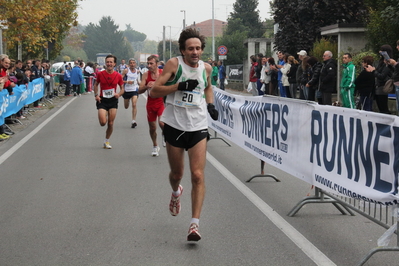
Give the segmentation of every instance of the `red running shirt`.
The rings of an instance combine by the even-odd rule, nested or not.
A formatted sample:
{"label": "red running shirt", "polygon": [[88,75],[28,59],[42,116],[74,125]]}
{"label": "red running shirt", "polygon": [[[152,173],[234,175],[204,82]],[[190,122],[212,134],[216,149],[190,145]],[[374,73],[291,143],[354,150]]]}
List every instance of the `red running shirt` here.
{"label": "red running shirt", "polygon": [[115,71],[114,70],[112,74],[110,74],[104,70],[104,71],[99,72],[97,76],[97,81],[100,85],[100,96],[104,97],[103,93],[104,89],[105,91],[113,89],[115,94],[116,93],[116,89],[118,84],[122,89],[124,83],[123,82],[122,75]]}

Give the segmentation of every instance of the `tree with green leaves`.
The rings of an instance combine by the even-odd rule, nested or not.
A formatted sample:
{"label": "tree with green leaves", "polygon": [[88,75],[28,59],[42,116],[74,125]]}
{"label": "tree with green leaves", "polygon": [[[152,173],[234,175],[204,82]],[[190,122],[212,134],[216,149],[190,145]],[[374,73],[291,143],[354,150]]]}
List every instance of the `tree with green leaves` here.
{"label": "tree with green leaves", "polygon": [[101,18],[98,25],[91,23],[85,28],[84,33],[86,36],[85,44],[84,45],[84,49],[89,59],[95,61],[97,53],[109,53],[115,55],[118,59],[118,60],[131,58],[134,54],[132,46],[128,40],[123,36],[123,32],[119,30],[119,26],[115,24],[114,20],[109,16]]}
{"label": "tree with green leaves", "polygon": [[145,44],[146,43],[144,43],[147,37],[147,35],[143,33],[136,31],[131,27],[131,23],[126,25],[126,29],[127,30],[123,31],[123,35],[131,44],[134,50],[136,51],[145,52],[143,51]]}
{"label": "tree with green leaves", "polygon": [[[399,2],[396,0],[387,0],[379,1],[365,0],[366,4],[369,9],[369,14],[367,22],[367,29],[366,34],[369,44],[369,48],[375,52],[379,51],[381,45],[388,44],[395,48],[396,46],[396,41],[399,40]],[[396,49],[394,49],[395,54],[399,56]]]}
{"label": "tree with green leaves", "polygon": [[313,0],[276,0],[271,3],[273,17],[279,29],[275,36],[275,43],[277,50],[279,50],[293,54],[300,50],[311,50],[313,43],[321,37],[320,32],[320,28],[326,26],[339,23],[362,23],[367,14],[366,8],[364,4],[364,0],[354,0],[350,1],[344,0],[331,0],[327,1]]}
{"label": "tree with green leaves", "polygon": [[131,24],[126,24],[126,29],[127,30],[123,31],[124,38],[125,36],[129,42],[143,42],[146,40],[147,36],[146,34],[139,32],[135,30],[131,27]]}
{"label": "tree with green leaves", "polygon": [[244,41],[248,38],[248,32],[246,31],[239,31],[237,30],[230,34],[224,34],[222,38],[221,39],[216,41],[216,47],[223,45],[227,47],[228,49],[227,60],[224,61],[224,65],[242,64],[244,58],[247,58],[247,49],[244,45]]}
{"label": "tree with green leaves", "polygon": [[[180,55],[179,46],[178,42],[176,41],[169,42],[171,41],[169,40],[165,40],[165,61],[167,61],[171,58]],[[159,55],[160,60],[163,60],[164,56],[163,51],[163,41],[160,41],[158,44],[158,50],[157,54]],[[171,46],[171,49],[170,48]],[[170,52],[171,51],[171,54]]]}
{"label": "tree with green leaves", "polygon": [[263,25],[260,20],[258,6],[258,0],[237,0],[233,5],[234,11],[230,13],[230,17],[228,19],[228,24],[222,38],[218,39],[215,46],[225,45],[228,49],[227,60],[225,61],[225,65],[232,64],[242,64],[244,58],[246,58],[246,52],[247,50],[244,45],[244,40],[248,38],[262,38],[265,32]]}
{"label": "tree with green leaves", "polygon": [[17,58],[17,45],[21,43],[24,53],[21,58],[34,57],[44,57],[44,52],[47,47],[50,53],[50,58],[56,57],[63,47],[61,42],[67,35],[71,26],[77,24],[76,20],[77,16],[76,8],[77,10],[79,0],[43,0],[39,1],[9,0],[0,0],[0,23],[8,28],[4,33],[7,45],[10,49],[8,52],[10,57]]}
{"label": "tree with green leaves", "polygon": [[229,34],[235,31],[234,27],[230,26],[231,21],[240,21],[245,28],[248,29],[248,38],[261,38],[265,32],[259,16],[258,4],[258,0],[237,0],[233,5],[234,11],[230,13],[230,17],[228,20],[228,24],[226,33]]}

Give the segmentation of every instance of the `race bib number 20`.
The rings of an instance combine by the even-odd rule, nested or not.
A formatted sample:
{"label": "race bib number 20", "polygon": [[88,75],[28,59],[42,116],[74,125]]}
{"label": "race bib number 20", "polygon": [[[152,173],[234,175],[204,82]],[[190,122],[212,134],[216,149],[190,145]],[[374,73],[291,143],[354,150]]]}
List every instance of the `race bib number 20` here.
{"label": "race bib number 20", "polygon": [[200,91],[179,91],[175,93],[175,97],[174,101],[175,105],[181,106],[184,107],[190,107],[199,106],[201,102],[202,96]]}

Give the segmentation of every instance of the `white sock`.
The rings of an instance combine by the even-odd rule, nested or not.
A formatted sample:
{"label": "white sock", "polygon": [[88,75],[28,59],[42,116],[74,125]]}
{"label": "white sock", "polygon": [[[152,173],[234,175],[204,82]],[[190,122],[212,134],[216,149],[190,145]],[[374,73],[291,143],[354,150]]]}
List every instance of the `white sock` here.
{"label": "white sock", "polygon": [[133,120],[132,119],[132,123],[135,123],[137,121]]}
{"label": "white sock", "polygon": [[181,191],[180,186],[179,186],[177,191],[174,191],[172,192],[175,197],[179,196],[181,193]]}
{"label": "white sock", "polygon": [[197,224],[199,227],[199,219],[195,218],[192,218],[190,224],[191,225],[193,223]]}
{"label": "white sock", "polygon": [[109,139],[105,139],[104,143],[107,142],[109,142]]}

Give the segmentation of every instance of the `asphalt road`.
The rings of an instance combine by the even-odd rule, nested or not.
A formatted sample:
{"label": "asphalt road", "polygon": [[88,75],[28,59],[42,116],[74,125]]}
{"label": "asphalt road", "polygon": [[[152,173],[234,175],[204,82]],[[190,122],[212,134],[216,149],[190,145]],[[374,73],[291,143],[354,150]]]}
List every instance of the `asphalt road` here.
{"label": "asphalt road", "polygon": [[[66,99],[25,129],[0,146],[0,265],[277,265],[356,265],[369,250],[374,247],[385,229],[360,216],[341,215],[333,206],[322,204],[307,205],[294,217],[286,216],[296,203],[311,192],[310,185],[273,167],[267,167],[267,172],[275,175],[283,182],[276,182],[268,178],[258,178],[249,183],[245,182],[249,177],[259,173],[260,161],[233,144],[230,148],[221,140],[211,140],[208,144],[208,160],[206,168],[206,195],[200,225],[201,240],[196,243],[185,241],[191,215],[189,169],[185,170],[183,181],[182,212],[176,217],[170,216],[168,208],[171,191],[167,178],[169,170],[165,148],[161,148],[160,157],[150,157],[152,146],[148,132],[145,109],[145,97],[140,96],[138,103],[138,128],[130,129],[131,111],[124,109],[121,100],[114,129],[110,142],[114,149],[106,150],[102,148],[106,128],[99,126],[93,94]],[[375,254],[366,265],[398,265],[399,257],[398,251]]]}

